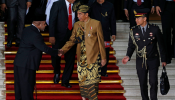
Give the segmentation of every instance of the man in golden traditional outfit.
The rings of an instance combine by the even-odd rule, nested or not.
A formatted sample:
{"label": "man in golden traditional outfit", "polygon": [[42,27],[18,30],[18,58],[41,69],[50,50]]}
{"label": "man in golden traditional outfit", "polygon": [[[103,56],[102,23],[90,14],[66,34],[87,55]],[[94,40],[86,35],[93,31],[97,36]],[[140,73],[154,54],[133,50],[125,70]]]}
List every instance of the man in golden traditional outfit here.
{"label": "man in golden traditional outfit", "polygon": [[90,18],[88,13],[89,9],[90,8],[86,5],[82,5],[78,7],[77,12],[78,17],[80,21],[76,22],[73,29],[72,34],[69,41],[63,46],[61,50],[65,53],[62,54],[65,54],[73,45],[77,44],[77,70],[79,81],[80,91],[82,98],[82,100],[86,100],[87,97],[90,100],[98,100],[98,96],[97,98],[98,92],[98,84],[101,80],[101,67],[105,65],[106,63],[106,55],[104,41],[103,33],[102,28],[100,21],[95,20]]}

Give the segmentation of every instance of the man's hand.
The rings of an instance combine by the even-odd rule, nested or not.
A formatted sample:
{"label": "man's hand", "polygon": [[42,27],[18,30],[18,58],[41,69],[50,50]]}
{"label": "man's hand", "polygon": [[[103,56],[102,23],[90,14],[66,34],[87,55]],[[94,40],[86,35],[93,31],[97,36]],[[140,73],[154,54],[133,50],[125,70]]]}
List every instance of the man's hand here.
{"label": "man's hand", "polygon": [[116,36],[114,35],[112,35],[112,41],[115,41],[116,40]]}
{"label": "man's hand", "polygon": [[64,53],[65,52],[61,49],[59,49],[58,53],[59,54],[57,55],[61,57]]}
{"label": "man's hand", "polygon": [[7,8],[6,4],[1,4],[1,9],[4,13],[5,12],[5,8],[6,10]]}
{"label": "man's hand", "polygon": [[129,57],[127,56],[126,56],[122,59],[122,63],[125,64],[129,61]]}
{"label": "man's hand", "polygon": [[167,65],[166,62],[162,62],[162,68],[164,66],[165,67]]}
{"label": "man's hand", "polygon": [[106,59],[102,60],[101,61],[101,67],[105,66],[106,62]]}
{"label": "man's hand", "polygon": [[27,10],[30,6],[31,8],[32,3],[31,2],[27,2],[26,4],[27,6]]}
{"label": "man's hand", "polygon": [[55,37],[49,37],[49,42],[53,45],[55,45]]}
{"label": "man's hand", "polygon": [[123,10],[125,11],[125,15],[127,18],[128,21],[129,19],[129,14],[127,9]]}
{"label": "man's hand", "polygon": [[156,6],[156,11],[158,16],[159,15],[160,17],[161,8],[158,6]]}
{"label": "man's hand", "polygon": [[153,6],[151,9],[151,13],[154,14],[155,10],[155,8]]}

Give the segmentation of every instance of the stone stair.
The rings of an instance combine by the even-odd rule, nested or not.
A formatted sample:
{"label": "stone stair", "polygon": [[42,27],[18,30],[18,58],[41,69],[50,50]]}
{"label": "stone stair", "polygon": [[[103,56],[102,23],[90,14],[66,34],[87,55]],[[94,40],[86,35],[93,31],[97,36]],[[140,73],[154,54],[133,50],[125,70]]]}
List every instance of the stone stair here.
{"label": "stone stair", "polygon": [[4,22],[0,22],[0,100],[5,100],[5,94],[3,92],[5,89],[6,91],[5,84],[3,83],[5,79],[5,73],[4,75],[3,70],[5,70],[4,60],[5,58],[3,53],[5,49],[5,45],[4,47],[3,43],[5,40],[5,36],[3,35],[5,31],[4,30],[4,26],[3,28]]}
{"label": "stone stair", "polygon": [[[112,45],[114,49],[116,52],[115,56],[118,61],[117,67],[118,65],[120,70],[119,76],[120,75],[123,81],[122,85],[123,85],[125,91],[127,92],[123,95],[128,99],[126,100],[140,100],[142,99],[141,96],[139,82],[136,71],[136,55],[135,51],[130,61],[125,65],[122,64],[122,59],[126,54],[128,44],[129,32],[130,31],[129,27],[129,23],[119,22],[121,23],[117,23],[117,37],[116,41]],[[175,64],[175,60],[173,59],[171,64],[167,65],[167,73],[169,78],[170,84],[170,90],[168,94],[164,96],[160,94],[160,88],[158,88],[158,100],[175,100]],[[157,21],[153,21],[149,23],[152,23],[157,24],[160,28],[162,30],[161,22]],[[160,65],[158,75],[158,79],[160,79],[160,76],[162,71],[162,67]],[[160,82],[160,81],[161,80],[157,81]],[[157,86],[160,87],[160,85]],[[150,87],[151,86],[147,87],[150,88]],[[149,83],[148,84],[149,86]]]}

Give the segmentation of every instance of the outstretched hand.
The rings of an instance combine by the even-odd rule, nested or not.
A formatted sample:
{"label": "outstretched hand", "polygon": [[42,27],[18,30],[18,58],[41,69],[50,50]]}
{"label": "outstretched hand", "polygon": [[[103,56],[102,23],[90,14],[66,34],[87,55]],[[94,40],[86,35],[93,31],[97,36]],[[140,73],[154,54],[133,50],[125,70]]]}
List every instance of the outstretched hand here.
{"label": "outstretched hand", "polygon": [[61,57],[64,53],[65,52],[61,49],[58,49],[58,56]]}
{"label": "outstretched hand", "polygon": [[122,59],[122,63],[125,64],[129,61],[129,57],[127,56],[126,56]]}

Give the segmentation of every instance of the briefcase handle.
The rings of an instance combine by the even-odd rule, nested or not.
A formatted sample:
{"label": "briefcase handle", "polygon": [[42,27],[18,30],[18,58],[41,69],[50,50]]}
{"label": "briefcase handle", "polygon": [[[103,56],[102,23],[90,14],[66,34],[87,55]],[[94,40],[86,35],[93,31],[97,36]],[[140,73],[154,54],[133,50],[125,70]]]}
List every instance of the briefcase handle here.
{"label": "briefcase handle", "polygon": [[166,72],[166,69],[164,65],[162,71],[162,72]]}

